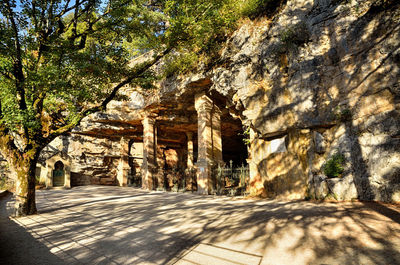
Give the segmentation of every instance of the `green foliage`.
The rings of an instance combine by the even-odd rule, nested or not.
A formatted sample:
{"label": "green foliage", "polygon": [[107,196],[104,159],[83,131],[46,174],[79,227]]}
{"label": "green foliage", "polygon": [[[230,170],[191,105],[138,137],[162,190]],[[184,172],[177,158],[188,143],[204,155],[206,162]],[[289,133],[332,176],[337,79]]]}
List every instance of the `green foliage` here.
{"label": "green foliage", "polygon": [[242,136],[243,134],[243,142],[246,146],[250,146],[251,143],[250,138],[250,126],[243,126],[243,130],[244,129]]}
{"label": "green foliage", "polygon": [[132,60],[151,50],[158,54],[163,51],[173,50],[166,60],[166,75],[190,71],[205,54],[217,54],[218,46],[234,28],[240,15],[235,6],[238,1],[218,0],[209,1],[191,0],[159,0],[153,1],[143,0],[129,1],[121,0],[105,1],[101,0],[83,1],[19,1],[12,2],[0,1],[0,126],[27,138],[46,140],[47,136],[66,132],[71,129],[95,106],[99,106],[111,97],[118,96],[113,90],[123,81],[144,89],[153,87],[153,83],[157,78],[146,63],[152,60],[152,55],[140,64],[131,64]]}
{"label": "green foliage", "polygon": [[168,56],[166,59],[166,65],[164,69],[164,75],[167,77],[175,75],[180,74],[188,73],[196,68],[199,62],[199,55],[198,55],[194,52],[186,51],[188,52],[184,52],[177,55]]}
{"label": "green foliage", "polygon": [[310,36],[306,25],[303,21],[298,23],[287,27],[285,29],[281,31],[280,36],[280,40],[286,50],[294,48],[303,44],[307,42]]}
{"label": "green foliage", "polygon": [[344,170],[345,159],[344,155],[339,153],[335,153],[326,163],[323,169],[324,174],[328,177],[331,178],[340,177]]}
{"label": "green foliage", "polygon": [[262,15],[270,15],[276,12],[276,11],[279,7],[283,1],[281,0],[247,0],[249,1],[244,1],[244,5],[242,7],[241,11],[241,15],[247,17],[252,18],[252,19]]}
{"label": "green foliage", "polygon": [[[239,19],[245,17],[253,18],[263,15],[269,15],[275,12],[283,1],[281,0],[239,0],[231,1],[227,0],[199,1],[193,0],[189,1],[181,0],[167,1],[165,12],[167,16],[171,18],[169,21],[171,27],[166,30],[164,36],[168,38],[175,43],[185,42],[185,47],[179,46],[174,49],[175,53],[170,55],[166,62],[164,76],[170,76],[176,74],[184,74],[197,69],[200,64],[207,66],[213,63],[218,56],[224,42],[227,38],[237,27]],[[199,20],[199,13],[204,19]]]}
{"label": "green foliage", "polygon": [[341,107],[337,106],[334,111],[333,113],[336,120],[339,121],[343,122],[350,121],[352,117],[352,114],[350,109],[343,107]]}
{"label": "green foliage", "polygon": [[167,57],[164,75],[169,76],[176,74],[181,74],[189,72],[197,68],[200,63],[207,64],[214,60],[212,59],[217,57],[223,43],[231,32],[236,28],[236,21],[240,18],[241,14],[238,8],[244,0],[233,1],[225,0],[203,1],[196,1],[174,0],[167,3],[165,12],[171,19],[169,20],[170,26],[164,34],[171,41],[178,44],[185,42],[184,46],[179,45],[175,47],[174,52]]}

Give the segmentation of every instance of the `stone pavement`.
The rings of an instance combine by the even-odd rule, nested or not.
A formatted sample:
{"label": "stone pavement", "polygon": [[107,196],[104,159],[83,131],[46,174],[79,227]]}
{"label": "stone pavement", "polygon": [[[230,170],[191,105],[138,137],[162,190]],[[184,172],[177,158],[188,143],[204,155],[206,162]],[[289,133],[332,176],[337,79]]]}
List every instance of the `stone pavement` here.
{"label": "stone pavement", "polygon": [[400,264],[400,209],[394,206],[374,203],[323,203],[265,200],[249,200],[178,193],[150,192],[129,188],[98,186],[86,186],[63,190],[41,190],[37,192],[38,215],[13,219],[5,218],[6,206],[10,207],[12,203],[10,197],[1,200],[0,233],[0,264],[217,264]]}

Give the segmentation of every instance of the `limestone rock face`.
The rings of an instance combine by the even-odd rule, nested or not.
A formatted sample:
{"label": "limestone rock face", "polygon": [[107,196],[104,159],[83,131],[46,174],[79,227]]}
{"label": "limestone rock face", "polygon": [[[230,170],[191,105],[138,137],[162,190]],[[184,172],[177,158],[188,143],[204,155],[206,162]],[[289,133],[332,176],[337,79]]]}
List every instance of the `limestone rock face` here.
{"label": "limestone rock face", "polygon": [[324,138],[322,134],[316,131],[315,130],[313,136],[314,138],[315,152],[319,154],[323,154],[325,151],[326,146]]}
{"label": "limestone rock face", "polygon": [[[334,123],[346,113],[356,120],[383,112],[395,111],[394,100],[395,94],[391,88],[398,86],[399,69],[397,61],[400,52],[398,45],[399,31],[396,25],[400,19],[397,3],[390,7],[374,7],[371,1],[365,1],[359,7],[337,1],[299,1],[293,0],[287,2],[286,7],[272,20],[248,22],[238,30],[227,44],[222,56],[222,61],[230,62],[227,67],[222,67],[212,70],[213,88],[225,95],[231,95],[242,104],[245,109],[243,113],[245,117],[252,120],[260,133],[265,135],[294,126],[303,127],[326,125]],[[300,43],[298,37],[305,37]],[[309,36],[297,36],[305,33]]]}
{"label": "limestone rock face", "polygon": [[[396,1],[311,1],[290,0],[275,18],[247,22],[230,38],[222,54],[223,66],[216,68],[209,74],[213,83],[211,88],[230,98],[231,104],[240,110],[243,122],[251,125],[255,132],[257,141],[280,135],[309,127],[313,132],[313,141],[307,148],[307,161],[300,173],[292,173],[292,178],[301,174],[310,176],[323,173],[323,166],[334,153],[341,153],[345,156],[344,171],[340,179],[329,179],[316,186],[320,198],[328,188],[340,200],[357,199],[395,201],[399,198],[400,170],[400,120],[399,116],[400,58],[400,4]],[[264,188],[268,190],[271,179],[283,178],[279,173],[263,173],[262,165],[257,163],[258,172],[264,180]],[[296,157],[280,159],[280,166],[300,168],[300,154]],[[267,149],[258,149],[252,152],[253,157],[262,157],[271,162]],[[290,181],[289,175],[285,180]]]}
{"label": "limestone rock face", "polygon": [[309,190],[309,195],[313,195],[313,198],[318,199],[324,199],[330,194],[328,185],[326,179],[327,179],[326,176],[322,175],[316,175],[314,176],[313,177],[311,184],[310,182],[311,190]]}
{"label": "limestone rock face", "polygon": [[105,138],[100,138],[78,135],[67,137],[60,137],[56,139],[49,145],[45,149],[42,153],[40,161],[44,167],[46,160],[61,152],[72,158],[71,169],[71,185],[74,186],[80,185],[99,184],[114,185],[117,172],[117,167],[119,155],[116,150],[119,150],[119,141]]}
{"label": "limestone rock face", "polygon": [[358,195],[358,193],[355,185],[352,179],[350,178],[334,178],[330,179],[327,179],[326,182],[329,189],[333,197],[334,198],[341,201],[346,200],[357,199]]}

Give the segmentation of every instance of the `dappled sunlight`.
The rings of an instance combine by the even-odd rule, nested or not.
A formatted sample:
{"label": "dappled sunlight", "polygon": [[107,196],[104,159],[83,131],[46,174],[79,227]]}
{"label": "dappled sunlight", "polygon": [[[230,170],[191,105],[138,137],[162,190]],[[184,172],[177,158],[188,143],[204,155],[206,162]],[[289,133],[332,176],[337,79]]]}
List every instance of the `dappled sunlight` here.
{"label": "dappled sunlight", "polygon": [[343,264],[351,263],[356,264],[398,263],[400,259],[400,225],[398,221],[400,215],[398,209],[383,210],[384,206],[374,209],[362,203],[323,203],[233,199],[226,197],[203,196],[185,193],[146,192],[138,189],[115,187],[90,186],[73,188],[67,191],[44,190],[38,192],[39,215],[13,219],[37,240],[48,247],[50,252],[70,264],[99,262],[125,264],[205,264],[212,261],[216,264],[308,264],[312,263]]}

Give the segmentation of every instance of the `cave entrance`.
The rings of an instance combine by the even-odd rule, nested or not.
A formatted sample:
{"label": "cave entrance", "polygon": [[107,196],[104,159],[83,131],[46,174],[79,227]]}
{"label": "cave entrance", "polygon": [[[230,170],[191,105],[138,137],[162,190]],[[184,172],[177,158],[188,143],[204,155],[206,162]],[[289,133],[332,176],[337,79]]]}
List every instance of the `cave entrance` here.
{"label": "cave entrance", "polygon": [[240,119],[235,119],[229,114],[222,116],[221,120],[222,132],[221,131],[222,139],[222,154],[224,163],[231,166],[236,168],[247,165],[248,153],[248,148],[246,144],[248,140],[248,137],[245,132],[244,128]]}
{"label": "cave entrance", "polygon": [[248,186],[249,174],[249,169],[247,161],[248,157],[248,149],[247,145],[248,141],[248,135],[240,119],[232,117],[228,112],[221,114],[221,132],[223,165],[218,165],[218,167],[213,169],[213,174],[215,186],[217,193],[222,194],[235,196],[236,195],[244,195]]}
{"label": "cave entrance", "polygon": [[[200,180],[204,182],[203,178],[208,177],[210,181],[206,187],[210,193],[237,195],[241,195],[245,193],[249,177],[249,168],[247,164],[248,154],[248,150],[247,146],[248,138],[238,112],[235,108],[228,108],[233,104],[224,96],[213,90],[209,95],[204,93],[196,95],[196,104],[198,112],[198,118],[199,130],[202,134],[202,138],[199,137],[199,143],[203,150],[200,162],[204,161],[207,156],[213,160],[211,164],[210,173],[203,169],[205,167],[200,163]],[[210,133],[210,137],[206,136]],[[208,147],[205,150],[204,146]]]}
{"label": "cave entrance", "polygon": [[[232,105],[226,96],[222,95],[216,91],[211,91],[209,98],[211,99],[212,103],[218,111],[220,116],[221,127],[220,128],[221,132],[220,132],[222,144],[222,159],[225,165],[231,165],[233,167],[247,166],[248,152],[247,144],[249,135],[245,132],[245,128],[241,120],[239,111],[232,107],[227,107]],[[218,124],[214,129],[218,130]],[[212,119],[216,119],[214,115]]]}

